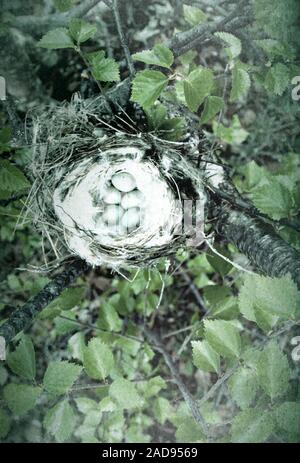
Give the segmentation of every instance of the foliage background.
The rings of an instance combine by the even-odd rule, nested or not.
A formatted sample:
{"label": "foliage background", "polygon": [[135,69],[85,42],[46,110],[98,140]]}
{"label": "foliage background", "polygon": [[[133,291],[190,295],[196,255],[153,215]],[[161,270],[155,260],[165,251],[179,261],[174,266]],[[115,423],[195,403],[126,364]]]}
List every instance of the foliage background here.
{"label": "foliage background", "polygon": [[[172,261],[162,260],[156,268],[116,275],[105,269],[91,270],[45,309],[27,332],[19,335],[10,347],[6,362],[0,362],[0,439],[8,442],[300,442],[299,337],[300,294],[289,276],[277,279],[245,273],[204,246],[196,252],[183,249]],[[184,128],[185,114],[189,110],[226,165],[239,191],[254,202],[259,211],[274,220],[287,219],[299,224],[300,189],[299,184],[299,101],[292,99],[292,77],[299,75],[299,5],[297,1],[261,0],[232,2],[186,1],[144,1],[119,2],[131,55],[137,71],[133,81],[132,100],[140,104],[146,112],[150,127],[176,140]],[[73,0],[3,2],[0,33],[3,44],[0,73],[6,77],[10,94],[16,99],[19,118],[24,120],[26,112],[37,104],[43,106],[70,99],[73,92],[80,92],[85,98],[106,90],[129,75],[110,6],[100,2],[83,19],[52,28],[53,15],[71,14],[80,3]],[[49,280],[47,275],[35,270],[44,264],[43,253],[51,258],[51,246],[42,252],[41,240],[29,220],[20,220],[30,183],[25,171],[31,156],[30,147],[18,147],[13,136],[13,128],[4,106],[1,115],[3,124],[0,134],[0,220],[1,224],[0,273],[0,313],[2,322],[19,306],[42,289]],[[178,54],[171,41],[174,33],[188,31],[195,27],[220,21],[235,8],[237,17],[251,19],[247,27],[224,33],[222,29],[210,33],[184,54]],[[250,264],[233,246],[218,238],[217,249],[232,262],[250,270]],[[277,223],[277,232],[294,247],[300,249],[299,232]],[[169,101],[181,106],[180,117],[170,119],[163,108]]]}

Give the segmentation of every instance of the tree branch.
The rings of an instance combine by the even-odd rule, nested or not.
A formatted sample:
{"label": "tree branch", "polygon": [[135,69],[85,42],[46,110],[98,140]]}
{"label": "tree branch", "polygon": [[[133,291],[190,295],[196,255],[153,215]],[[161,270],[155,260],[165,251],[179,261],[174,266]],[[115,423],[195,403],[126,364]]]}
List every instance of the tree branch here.
{"label": "tree branch", "polygon": [[40,312],[51,302],[57,298],[62,292],[66,288],[81,274],[88,269],[88,265],[82,260],[77,259],[68,265],[68,268],[54,278],[34,297],[13,313],[11,317],[0,326],[0,339],[3,337],[6,343],[10,342],[19,332],[29,327],[31,323],[38,314]]}
{"label": "tree branch", "polygon": [[261,221],[239,211],[230,209],[227,205],[224,210],[219,219],[217,225],[217,231],[236,246],[242,253],[246,255],[253,264],[263,273],[271,277],[281,277],[290,274],[300,290],[300,252],[288,244],[275,233],[273,227]]}
{"label": "tree branch", "polygon": [[224,19],[208,23],[200,24],[186,31],[177,34],[170,40],[166,44],[173,52],[175,56],[181,55],[193,48],[199,45],[200,42],[211,36],[218,31],[233,32],[237,29],[244,27],[252,22],[253,19],[252,10],[245,5],[249,2],[243,1],[230,13]]}
{"label": "tree branch", "polygon": [[81,18],[85,16],[88,12],[98,4],[102,0],[85,0],[75,7],[70,11],[65,13],[55,13],[42,17],[43,16],[28,15],[20,16],[16,17],[13,25],[17,28],[30,32],[34,33],[38,32],[39,33],[41,29],[55,27],[60,27],[64,26],[73,18]]}
{"label": "tree branch", "polygon": [[181,378],[177,367],[169,354],[161,344],[154,333],[149,330],[145,327],[144,332],[151,344],[151,347],[158,352],[163,356],[165,362],[169,369],[173,379],[179,390],[191,413],[193,417],[197,423],[201,428],[206,437],[209,437],[209,429],[207,424],[200,412],[197,404]]}

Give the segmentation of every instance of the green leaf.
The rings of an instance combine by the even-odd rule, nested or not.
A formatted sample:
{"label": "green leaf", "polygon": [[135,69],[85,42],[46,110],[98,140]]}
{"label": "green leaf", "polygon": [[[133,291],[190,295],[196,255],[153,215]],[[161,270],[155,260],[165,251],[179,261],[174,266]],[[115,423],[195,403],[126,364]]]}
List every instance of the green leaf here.
{"label": "green leaf", "polygon": [[185,417],[179,421],[180,423],[176,431],[176,441],[179,443],[191,443],[204,442],[205,438],[200,427],[193,418],[189,417]]}
{"label": "green leaf", "polygon": [[100,405],[94,400],[87,397],[79,397],[75,399],[74,398],[77,407],[80,412],[84,414],[86,414],[89,412],[94,411],[98,411],[99,415],[100,409]]}
{"label": "green leaf", "polygon": [[153,407],[153,412],[155,417],[158,421],[162,425],[168,420],[172,413],[172,407],[170,403],[166,398],[162,397],[158,397],[154,402]]}
{"label": "green leaf", "polygon": [[287,357],[280,349],[276,341],[272,340],[267,345],[262,352],[257,364],[257,371],[259,383],[266,393],[273,399],[285,393],[289,386],[289,381],[291,376],[291,372]]}
{"label": "green leaf", "polygon": [[74,44],[69,34],[68,29],[64,28],[58,28],[48,32],[39,40],[38,45],[39,46],[43,48],[52,49],[57,49],[74,48]]}
{"label": "green leaf", "polygon": [[104,82],[118,82],[120,79],[119,67],[117,62],[111,58],[105,58],[105,52],[101,51],[93,55],[91,59],[92,67],[92,73],[95,79]]}
{"label": "green leaf", "polygon": [[7,160],[5,159],[0,159],[0,180],[1,190],[11,192],[15,192],[29,188],[30,184],[21,170],[16,167]]}
{"label": "green leaf", "polygon": [[76,314],[72,311],[62,311],[59,316],[56,317],[54,321],[55,325],[55,332],[60,335],[62,335],[76,331],[78,328],[78,324],[76,321]]}
{"label": "green leaf", "polygon": [[205,332],[205,336],[206,340],[210,343],[214,350],[222,356],[227,357],[239,357],[241,348],[241,341],[238,329],[229,321],[221,320],[205,320],[204,323]]}
{"label": "green leaf", "polygon": [[42,388],[23,384],[14,384],[12,383],[5,386],[3,390],[3,396],[6,403],[8,407],[12,412],[13,414],[18,416],[23,415],[27,412],[35,407],[37,400],[42,392]]}
{"label": "green leaf", "polygon": [[239,297],[239,305],[241,313],[248,319],[255,322],[257,318],[255,310],[264,311],[273,315],[277,315],[282,317],[288,319],[294,316],[297,308],[300,303],[300,293],[296,285],[289,275],[279,278],[273,278],[256,275],[246,275],[244,278],[244,283],[240,290]]}
{"label": "green leaf", "polygon": [[23,335],[19,343],[14,352],[9,353],[7,359],[7,363],[11,370],[16,374],[26,379],[33,380],[35,379],[36,371],[36,364],[34,347],[32,342],[29,336]]}
{"label": "green leaf", "polygon": [[54,4],[57,9],[61,12],[65,12],[69,10],[76,2],[76,0],[54,0]]}
{"label": "green leaf", "polygon": [[166,87],[168,83],[168,79],[163,73],[159,71],[146,70],[144,71],[138,72],[133,80],[132,86],[132,90],[131,101],[137,102],[139,104],[144,108],[149,108],[155,102],[162,92]]}
{"label": "green leaf", "polygon": [[264,83],[266,89],[270,92],[280,96],[283,95],[284,91],[289,87],[291,78],[290,73],[290,69],[285,65],[281,63],[277,63],[270,68],[266,75]]}
{"label": "green leaf", "polygon": [[224,41],[224,42],[230,47],[225,49],[226,52],[229,58],[232,60],[240,55],[241,51],[242,51],[242,47],[240,39],[232,34],[224,32],[216,32],[214,35]]}
{"label": "green leaf", "polygon": [[156,44],[152,50],[147,50],[133,54],[132,57],[135,60],[143,62],[147,64],[160,66],[166,68],[170,69],[174,61],[174,57],[172,51],[166,47],[160,44]]}
{"label": "green leaf", "polygon": [[221,318],[227,320],[237,318],[238,312],[237,298],[233,297],[231,291],[229,287],[214,285],[210,285],[203,288],[204,297],[205,301],[208,306],[213,317]]}
{"label": "green leaf", "polygon": [[217,121],[213,121],[213,132],[217,138],[219,138],[223,141],[229,144],[235,145],[239,145],[243,143],[247,138],[249,134],[246,130],[242,128],[238,116],[234,114],[233,118],[232,123],[230,127],[226,127],[222,124]]}
{"label": "green leaf", "polygon": [[242,69],[238,64],[236,64],[233,69],[232,74],[232,86],[230,96],[230,102],[234,102],[240,100],[241,98],[246,96],[250,88],[251,84],[251,82],[249,74],[246,70]]}
{"label": "green leaf", "polygon": [[82,370],[82,367],[66,361],[51,361],[48,366],[44,376],[43,383],[44,389],[51,394],[55,395],[59,395],[64,394],[69,391],[74,383],[78,378]]}
{"label": "green leaf", "polygon": [[156,101],[156,103],[151,107],[145,110],[148,120],[150,130],[154,130],[159,133],[160,137],[168,140],[172,140],[176,141],[181,138],[186,128],[186,124],[184,118],[177,117],[173,118],[168,118],[166,109],[160,102]]}
{"label": "green leaf", "polygon": [[113,305],[108,302],[104,303],[101,304],[101,305],[97,322],[97,324],[100,328],[111,331],[117,332],[121,330],[123,325],[122,319],[119,316],[116,310]]}
{"label": "green leaf", "polygon": [[71,36],[78,44],[86,42],[86,41],[94,36],[97,30],[96,26],[85,21],[81,19],[73,18],[70,23],[69,26],[69,31]]}
{"label": "green leaf", "polygon": [[199,8],[188,5],[183,5],[183,8],[184,18],[190,25],[195,26],[202,23],[207,20],[207,17],[205,13]]}
{"label": "green leaf", "polygon": [[68,350],[70,351],[72,358],[79,360],[83,363],[84,352],[86,345],[85,347],[84,335],[82,332],[78,332],[71,336],[68,342]]}
{"label": "green leaf", "polygon": [[11,128],[9,127],[4,127],[0,129],[0,153],[7,151],[11,150],[10,149],[9,143],[11,139]]}
{"label": "green leaf", "polygon": [[167,385],[164,379],[160,376],[155,376],[149,380],[137,383],[137,387],[138,389],[143,395],[146,398],[152,397],[157,395],[161,389],[166,389]]}
{"label": "green leaf", "polygon": [[10,429],[11,425],[11,419],[7,413],[6,412],[6,411],[1,408],[0,409],[0,439],[2,439],[6,437]]}
{"label": "green leaf", "polygon": [[8,373],[6,369],[3,365],[0,364],[0,386],[3,386],[7,381],[8,377]]}
{"label": "green leaf", "polygon": [[141,398],[134,384],[128,380],[124,378],[117,378],[111,385],[109,389],[109,394],[117,403],[122,409],[130,409],[140,407],[143,403]]}
{"label": "green leaf", "polygon": [[[212,252],[207,253],[207,259],[209,263],[213,268],[214,270],[224,277],[226,275],[227,275],[232,268],[232,264],[217,254],[211,251]],[[231,256],[229,251],[225,248],[218,245],[215,246],[216,251],[217,251],[226,258],[230,259]]]}
{"label": "green leaf", "polygon": [[186,103],[188,107],[191,111],[196,112],[205,99],[210,93],[213,87],[214,79],[212,71],[210,69],[202,68],[197,68],[191,72],[187,78],[183,82],[184,94]]}
{"label": "green leaf", "polygon": [[293,206],[293,197],[289,189],[284,185],[274,176],[265,181],[264,185],[257,188],[251,193],[251,198],[256,207],[262,212],[270,216],[273,220],[278,220],[282,218],[288,217]]}
{"label": "green leaf", "polygon": [[258,409],[248,409],[239,413],[234,419],[232,423],[231,434],[231,442],[236,443],[258,443],[266,441],[273,431],[274,427],[274,421],[272,413],[266,410]]}
{"label": "green leaf", "polygon": [[84,287],[72,287],[64,290],[58,298],[56,299],[43,310],[40,316],[41,319],[49,318],[53,318],[57,316],[62,310],[67,311],[78,305],[82,302],[84,295],[85,291]]}
{"label": "green leaf", "polygon": [[209,372],[214,371],[218,374],[220,367],[220,357],[218,353],[213,349],[207,341],[192,341],[193,362],[196,367],[204,371]]}
{"label": "green leaf", "polygon": [[105,344],[98,338],[92,338],[89,342],[84,352],[84,360],[83,362],[87,375],[94,379],[98,379],[102,380],[106,378],[110,373],[114,365],[114,360],[113,355],[110,348]]}
{"label": "green leaf", "polygon": [[76,426],[76,416],[72,408],[66,399],[58,403],[53,407],[48,410],[44,420],[44,425],[49,434],[53,435],[58,442],[63,442],[67,440],[72,434]]}
{"label": "green leaf", "polygon": [[300,421],[300,402],[284,402],[278,406],[275,410],[275,415],[278,427],[283,430],[291,434],[300,434],[300,429],[299,425]]}
{"label": "green leaf", "polygon": [[200,122],[203,124],[205,124],[215,117],[224,107],[225,106],[223,98],[222,98],[215,96],[208,96],[205,100],[203,111],[201,115]]}
{"label": "green leaf", "polygon": [[244,409],[250,406],[255,397],[258,387],[258,380],[255,371],[245,367],[241,367],[235,372],[228,382],[229,390],[233,399],[237,404],[240,408]]}

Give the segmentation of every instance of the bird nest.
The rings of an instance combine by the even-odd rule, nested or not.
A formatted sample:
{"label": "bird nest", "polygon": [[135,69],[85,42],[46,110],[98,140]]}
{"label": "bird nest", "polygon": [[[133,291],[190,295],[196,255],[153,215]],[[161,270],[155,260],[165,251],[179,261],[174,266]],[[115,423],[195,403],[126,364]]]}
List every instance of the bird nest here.
{"label": "bird nest", "polygon": [[128,266],[139,267],[151,264],[162,257],[174,254],[178,249],[188,245],[198,246],[203,240],[205,194],[201,171],[191,162],[187,153],[188,143],[175,143],[160,139],[154,133],[128,129],[130,119],[123,115],[123,125],[120,129],[120,116],[103,116],[101,105],[97,105],[97,101],[89,102],[76,97],[69,103],[51,109],[32,118],[33,152],[31,167],[33,186],[27,201],[27,210],[31,215],[36,226],[50,243],[56,258],[60,260],[71,254],[79,256],[93,266],[105,265],[115,269]]}

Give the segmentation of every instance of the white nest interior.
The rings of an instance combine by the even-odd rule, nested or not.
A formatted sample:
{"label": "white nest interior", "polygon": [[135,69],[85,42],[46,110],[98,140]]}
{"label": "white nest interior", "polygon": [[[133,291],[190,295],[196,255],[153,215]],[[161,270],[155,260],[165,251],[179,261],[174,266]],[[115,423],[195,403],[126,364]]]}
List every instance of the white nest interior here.
{"label": "white nest interior", "polygon": [[[120,265],[129,255],[142,249],[162,246],[171,242],[175,233],[181,230],[182,218],[182,209],[180,203],[156,166],[151,162],[143,159],[144,153],[142,149],[133,146],[107,150],[101,153],[101,158],[88,158],[80,162],[69,172],[63,176],[53,195],[53,203],[56,215],[64,227],[66,242],[71,251],[93,265],[101,265],[105,263],[114,267]],[[96,245],[117,249],[119,258],[98,250]]]}

